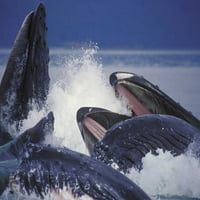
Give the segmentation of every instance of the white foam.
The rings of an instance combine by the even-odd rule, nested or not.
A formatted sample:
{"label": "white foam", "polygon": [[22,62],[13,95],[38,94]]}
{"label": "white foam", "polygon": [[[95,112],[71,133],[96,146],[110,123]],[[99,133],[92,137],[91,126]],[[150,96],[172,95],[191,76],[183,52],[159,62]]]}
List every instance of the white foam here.
{"label": "white foam", "polygon": [[199,177],[200,171],[200,161],[190,155],[182,155],[174,157],[170,152],[163,153],[163,150],[158,150],[159,154],[157,157],[149,153],[143,158],[143,169],[139,172],[134,169],[131,170],[130,174],[127,175],[130,179],[135,181],[146,193],[152,196],[156,196],[160,195],[167,196],[183,196],[199,198],[200,196],[200,175]]}
{"label": "white foam", "polygon": [[[76,122],[76,114],[77,110],[81,107],[88,106],[92,106],[97,107],[106,108],[115,112],[122,113],[128,113],[126,106],[123,102],[121,102],[116,98],[113,90],[106,79],[104,74],[102,65],[97,62],[94,57],[96,50],[94,49],[86,49],[88,50],[83,50],[81,55],[77,55],[71,58],[67,58],[66,62],[62,63],[63,67],[61,67],[60,79],[57,76],[57,80],[52,86],[48,99],[49,110],[53,111],[55,119],[55,135],[63,139],[63,145],[77,151],[87,153],[86,149]],[[56,71],[55,67],[53,70]]]}

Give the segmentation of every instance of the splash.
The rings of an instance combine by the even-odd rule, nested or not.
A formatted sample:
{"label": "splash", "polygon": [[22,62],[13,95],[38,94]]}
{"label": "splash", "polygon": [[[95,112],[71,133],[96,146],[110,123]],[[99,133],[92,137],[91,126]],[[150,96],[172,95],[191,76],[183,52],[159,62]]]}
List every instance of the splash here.
{"label": "splash", "polygon": [[[56,62],[61,64],[60,66],[52,67],[50,68],[52,76],[58,76],[52,78],[56,81],[52,84],[48,98],[48,109],[54,113],[55,121],[55,129],[54,134],[56,137],[58,143],[65,146],[69,148],[83,153],[87,153],[86,149],[76,122],[76,112],[80,107],[89,106],[99,107],[108,109],[112,111],[125,114],[129,112],[124,102],[119,101],[115,96],[114,91],[108,83],[108,81],[103,71],[102,64],[97,62],[95,56],[97,52],[97,48],[89,48],[91,49],[82,50],[80,54],[73,55],[63,60],[62,56],[62,62]],[[30,113],[29,118],[24,124],[24,130],[29,127],[32,127],[31,123],[36,123],[38,119],[42,118],[45,114],[45,110],[38,113],[35,109]]]}
{"label": "splash", "polygon": [[161,196],[170,197],[175,196],[199,198],[200,196],[200,175],[199,177],[200,171],[200,161],[191,155],[184,154],[179,156],[174,157],[170,152],[164,152],[159,149],[158,151],[159,155],[155,156],[149,153],[143,158],[143,169],[139,172],[134,169],[133,168],[128,176],[131,180],[133,180],[148,194],[155,197]]}

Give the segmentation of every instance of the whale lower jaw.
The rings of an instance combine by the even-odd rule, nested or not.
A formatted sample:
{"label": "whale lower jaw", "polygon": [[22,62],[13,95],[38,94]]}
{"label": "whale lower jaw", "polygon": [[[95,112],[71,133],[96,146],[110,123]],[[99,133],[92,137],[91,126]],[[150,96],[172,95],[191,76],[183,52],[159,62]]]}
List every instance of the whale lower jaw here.
{"label": "whale lower jaw", "polygon": [[102,140],[105,135],[107,130],[97,122],[91,118],[90,117],[86,117],[83,122],[84,126],[93,134],[95,138],[97,138],[98,141]]}
{"label": "whale lower jaw", "polygon": [[126,87],[123,86],[123,84],[118,84],[115,88],[116,90],[119,94],[121,96],[127,100],[129,102],[127,102],[130,108],[134,114],[135,115],[137,116],[145,114],[149,114],[151,113],[147,107],[143,104],[142,103],[140,100],[138,100],[136,96],[130,92],[129,91]]}

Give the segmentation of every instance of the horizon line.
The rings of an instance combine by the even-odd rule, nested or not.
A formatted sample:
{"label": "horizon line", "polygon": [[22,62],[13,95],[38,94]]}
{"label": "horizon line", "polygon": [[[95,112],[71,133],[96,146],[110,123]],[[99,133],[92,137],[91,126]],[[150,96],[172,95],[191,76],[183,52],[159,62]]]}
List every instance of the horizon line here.
{"label": "horizon line", "polygon": [[[115,54],[116,55],[140,55],[146,54],[151,55],[158,54],[156,55],[169,54],[177,54],[175,55],[182,54],[200,54],[200,49],[134,49],[128,49],[130,48],[125,49],[113,48],[107,49],[109,48],[103,49],[99,48],[98,46],[90,47],[71,48],[61,47],[56,46],[54,47],[49,47],[49,50],[50,54],[56,54],[75,53],[79,53],[86,50],[93,49],[95,50],[95,54],[101,54],[111,55]],[[8,54],[10,53],[12,48],[0,48],[0,54]]]}

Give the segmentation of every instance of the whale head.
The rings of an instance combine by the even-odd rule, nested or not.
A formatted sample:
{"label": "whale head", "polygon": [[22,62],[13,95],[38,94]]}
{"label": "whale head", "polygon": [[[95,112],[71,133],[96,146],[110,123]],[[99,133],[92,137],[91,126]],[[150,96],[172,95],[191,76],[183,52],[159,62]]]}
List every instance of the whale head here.
{"label": "whale head", "polygon": [[162,91],[155,85],[150,82],[144,78],[133,73],[125,72],[115,72],[110,75],[110,84],[114,89],[117,95],[126,99],[128,105],[132,111],[133,116],[137,116],[145,114],[165,114],[175,116],[180,118],[199,128],[200,128],[200,121],[194,116],[180,105],[180,104],[176,102]]}
{"label": "whale head", "polygon": [[24,119],[26,119],[29,112],[31,108],[31,104],[34,103],[38,109],[44,108],[45,101],[47,97],[49,86],[49,74],[48,69],[49,55],[49,51],[46,37],[47,29],[45,21],[46,19],[46,13],[45,8],[43,4],[39,4],[36,10],[29,13],[25,18],[20,28],[9,56],[6,68],[0,84],[0,108],[1,106],[0,114],[0,118],[1,126],[5,128],[4,132],[8,131],[7,128],[10,125],[17,123],[17,126]]}

